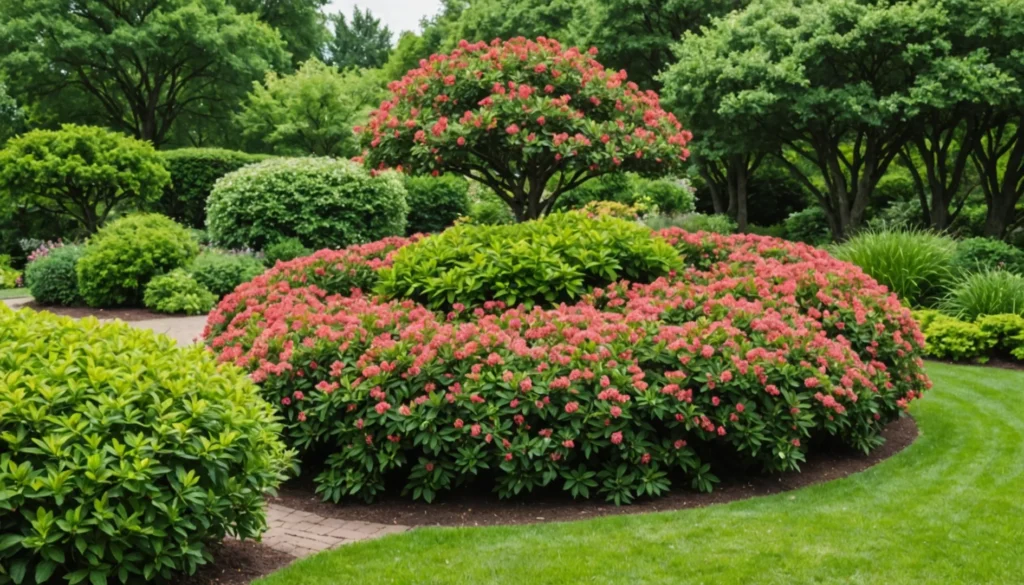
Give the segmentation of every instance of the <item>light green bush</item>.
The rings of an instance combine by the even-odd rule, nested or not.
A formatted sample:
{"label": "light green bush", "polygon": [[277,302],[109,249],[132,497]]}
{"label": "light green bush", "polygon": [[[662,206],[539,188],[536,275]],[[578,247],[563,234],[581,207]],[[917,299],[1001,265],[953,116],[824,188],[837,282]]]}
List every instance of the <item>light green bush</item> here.
{"label": "light green bush", "polygon": [[192,275],[182,269],[176,269],[169,273],[157,276],[150,280],[145,289],[144,296],[144,305],[151,310],[164,313],[178,314],[199,315],[208,313],[216,303],[218,297],[202,286]]}
{"label": "light green bush", "polygon": [[927,321],[928,325],[922,328],[926,341],[925,351],[927,355],[941,359],[950,359],[956,361],[974,360],[983,363],[989,360],[989,353],[995,346],[997,341],[995,337],[984,330],[977,324],[964,321],[941,314],[934,314]]}

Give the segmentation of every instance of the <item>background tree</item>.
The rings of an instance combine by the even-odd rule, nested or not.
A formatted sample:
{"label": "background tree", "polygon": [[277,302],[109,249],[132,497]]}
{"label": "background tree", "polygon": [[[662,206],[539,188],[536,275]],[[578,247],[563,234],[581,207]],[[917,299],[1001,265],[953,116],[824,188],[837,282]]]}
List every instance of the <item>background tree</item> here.
{"label": "background tree", "polygon": [[351,156],[357,153],[352,127],[359,115],[365,116],[371,104],[378,103],[382,94],[380,78],[372,73],[353,71],[342,73],[334,67],[311,58],[295,74],[283,76],[270,72],[262,84],[256,83],[237,119],[246,137],[258,140],[271,150],[279,154],[331,156]]}
{"label": "background tree", "polygon": [[488,42],[496,38],[513,38],[519,36],[534,38],[542,36],[557,39],[567,45],[574,43],[567,30],[573,19],[574,13],[581,0],[475,0],[462,10],[446,32],[446,38],[441,48],[450,49],[455,48],[460,40]]}
{"label": "background tree", "polygon": [[295,67],[314,56],[321,57],[323,45],[329,40],[329,32],[326,27],[326,17],[321,10],[330,0],[230,0],[230,4],[236,7],[239,12],[255,14],[260,20],[278,31],[285,42],[287,50],[291,53],[291,62]]}
{"label": "background tree", "polygon": [[0,81],[0,147],[2,147],[7,140],[16,134],[22,129],[24,122],[24,114],[14,99],[7,92],[6,86]]}
{"label": "background tree", "polygon": [[374,17],[368,9],[362,10],[355,6],[350,23],[342,12],[329,17],[333,27],[333,35],[328,43],[327,50],[331,64],[343,70],[351,67],[362,68],[381,68],[387,60],[391,50],[392,32],[386,25],[382,25],[380,19]]}
{"label": "background tree", "polygon": [[236,104],[253,82],[268,70],[287,62],[280,35],[251,15],[240,15],[223,0],[126,0],[115,4],[104,2],[69,2],[65,0],[26,0],[19,2],[0,2],[0,66],[6,71],[10,90],[24,103],[31,103],[51,113],[67,112],[70,103],[76,117],[60,116],[61,120],[83,120],[106,125],[160,145],[166,141],[176,120],[186,112],[210,110],[212,104],[226,101]]}
{"label": "background tree", "polygon": [[366,162],[371,168],[399,167],[414,174],[457,173],[485,184],[510,206],[519,221],[534,218],[548,212],[561,194],[605,173],[631,171],[650,176],[670,175],[681,167],[690,135],[673,116],[662,109],[654,92],[643,92],[617,72],[607,71],[587,53],[562,48],[555,40],[529,41],[520,38],[491,44],[463,42],[451,55],[436,55],[391,86],[392,96],[373,112],[362,136],[367,151]]}
{"label": "background tree", "polygon": [[145,142],[99,128],[65,124],[60,130],[35,130],[11,139],[0,153],[0,197],[17,205],[39,208],[55,216],[72,218],[89,233],[95,232],[116,209],[137,209],[159,197],[170,176],[153,147]]}

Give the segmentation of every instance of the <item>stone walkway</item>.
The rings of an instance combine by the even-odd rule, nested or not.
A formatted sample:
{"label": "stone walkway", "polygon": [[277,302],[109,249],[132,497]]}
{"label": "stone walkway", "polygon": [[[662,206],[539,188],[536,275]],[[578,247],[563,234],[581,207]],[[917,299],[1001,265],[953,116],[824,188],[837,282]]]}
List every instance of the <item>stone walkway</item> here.
{"label": "stone walkway", "polygon": [[149,329],[175,339],[181,346],[193,344],[202,333],[206,320],[206,315],[196,317],[177,317],[163,318],[129,322],[131,326],[142,329]]}
{"label": "stone walkway", "polygon": [[263,543],[274,549],[300,558],[342,545],[410,530],[409,526],[377,524],[359,521],[350,521],[334,518],[326,518],[312,513],[296,510],[276,504],[268,504],[267,515],[269,530],[263,535]]}

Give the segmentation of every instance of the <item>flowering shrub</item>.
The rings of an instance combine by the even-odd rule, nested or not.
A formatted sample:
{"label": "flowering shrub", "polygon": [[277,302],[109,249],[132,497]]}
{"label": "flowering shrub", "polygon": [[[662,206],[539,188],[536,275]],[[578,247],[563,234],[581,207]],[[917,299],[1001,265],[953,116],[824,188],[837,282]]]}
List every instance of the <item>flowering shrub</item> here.
{"label": "flowering shrub", "polygon": [[392,95],[373,112],[366,127],[358,130],[367,149],[364,161],[372,168],[398,167],[415,174],[459,173],[491,187],[512,209],[519,220],[536,218],[549,210],[559,196],[593,178],[609,172],[631,171],[657,177],[675,172],[688,155],[686,146],[691,137],[674,116],[661,109],[657,93],[640,90],[635,83],[626,81],[626,71],[607,71],[594,57],[596,49],[563,48],[557,41],[541,37],[534,41],[520,37],[505,41],[470,43],[462,40],[452,53],[432,55],[400,80],[388,84]]}
{"label": "flowering shrub", "polygon": [[[407,494],[426,500],[485,474],[494,480],[499,495],[508,497],[546,485],[560,485],[576,498],[599,494],[618,504],[662,493],[682,476],[699,489],[711,489],[719,456],[770,471],[798,469],[808,449],[827,435],[866,452],[881,443],[880,430],[928,386],[920,357],[924,341],[909,310],[861,270],[812,247],[759,236],[693,234],[669,228],[658,235],[679,252],[686,268],[647,283],[619,281],[595,285],[574,305],[513,307],[492,299],[470,309],[456,302],[447,313],[436,313],[410,299],[391,300],[297,284],[309,271],[295,267],[242,287],[211,314],[205,337],[220,359],[246,369],[287,420],[287,439],[302,450],[332,452],[317,480],[319,493],[333,501],[349,495],[372,499],[384,489],[386,476],[402,476]],[[366,254],[354,250],[335,253],[358,259]],[[333,264],[333,258],[306,259],[308,263]],[[395,258],[377,256],[378,269]]]}

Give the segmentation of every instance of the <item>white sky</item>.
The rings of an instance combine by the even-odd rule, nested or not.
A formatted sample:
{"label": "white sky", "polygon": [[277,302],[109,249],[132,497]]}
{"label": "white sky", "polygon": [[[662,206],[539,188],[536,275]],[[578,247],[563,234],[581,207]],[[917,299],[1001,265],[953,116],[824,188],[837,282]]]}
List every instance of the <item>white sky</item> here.
{"label": "white sky", "polygon": [[376,18],[380,18],[382,22],[390,28],[393,34],[393,42],[397,40],[398,36],[402,31],[409,30],[418,32],[420,17],[433,15],[440,10],[440,0],[333,0],[322,10],[327,13],[343,12],[351,16],[354,6],[358,5],[360,9],[369,9]]}

